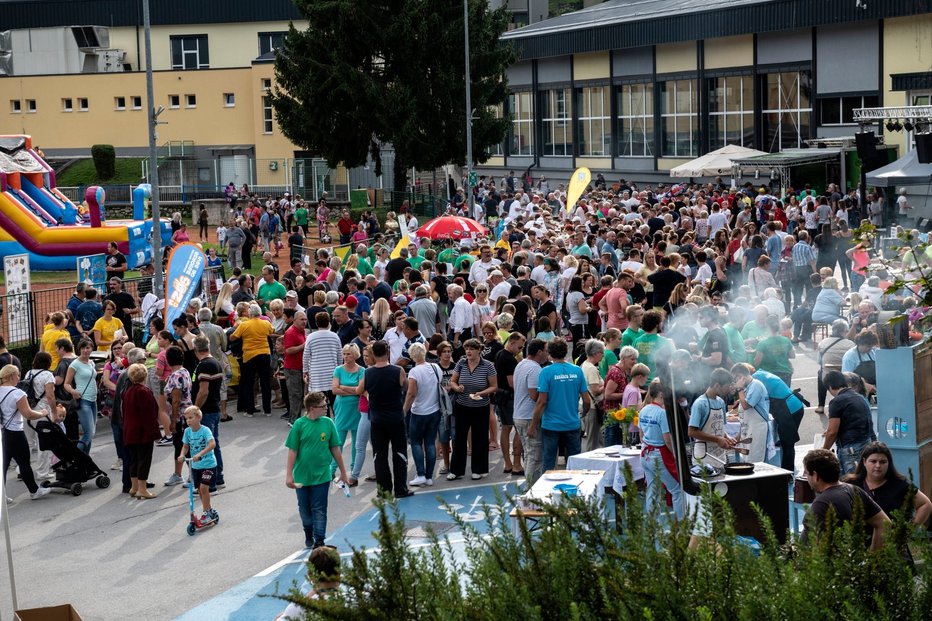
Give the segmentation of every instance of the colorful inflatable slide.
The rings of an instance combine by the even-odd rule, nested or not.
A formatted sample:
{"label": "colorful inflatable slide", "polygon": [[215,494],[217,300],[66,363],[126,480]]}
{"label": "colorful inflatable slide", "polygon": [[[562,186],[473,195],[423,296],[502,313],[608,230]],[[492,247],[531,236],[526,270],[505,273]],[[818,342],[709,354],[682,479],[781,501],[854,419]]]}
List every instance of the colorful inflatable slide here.
{"label": "colorful inflatable slide", "polygon": [[[89,213],[80,215],[74,203],[56,189],[55,173],[32,147],[30,136],[20,135],[0,136],[0,259],[8,255],[29,253],[31,270],[75,270],[78,256],[106,253],[109,241],[116,241],[132,269],[152,261],[151,235],[153,223],[141,219],[141,208],[133,214],[140,219],[127,221],[104,220],[104,192],[99,188],[90,188],[87,194]],[[171,241],[171,230],[169,221],[161,221],[161,238],[164,245]]]}

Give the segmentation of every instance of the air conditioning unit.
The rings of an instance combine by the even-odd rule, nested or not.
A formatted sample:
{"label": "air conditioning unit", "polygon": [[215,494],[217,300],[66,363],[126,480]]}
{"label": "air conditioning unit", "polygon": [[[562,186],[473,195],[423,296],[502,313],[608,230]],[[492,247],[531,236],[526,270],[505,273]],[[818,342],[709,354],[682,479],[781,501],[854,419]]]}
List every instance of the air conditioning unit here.
{"label": "air conditioning unit", "polygon": [[110,44],[109,37],[109,28],[102,26],[72,26],[71,31],[77,46],[81,51],[103,48],[108,48]]}

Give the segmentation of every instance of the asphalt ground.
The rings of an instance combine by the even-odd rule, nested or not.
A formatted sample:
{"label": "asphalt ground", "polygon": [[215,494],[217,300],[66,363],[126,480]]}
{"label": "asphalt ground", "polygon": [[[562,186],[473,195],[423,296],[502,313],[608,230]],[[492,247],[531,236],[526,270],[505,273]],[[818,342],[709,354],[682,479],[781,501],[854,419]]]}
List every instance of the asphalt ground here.
{"label": "asphalt ground", "polygon": [[[56,492],[38,501],[30,500],[24,485],[9,473],[7,495],[15,498],[9,509],[14,567],[19,609],[72,603],[85,621],[125,619],[161,621],[178,617],[189,619],[246,619],[278,609],[278,600],[255,599],[264,590],[286,587],[303,578],[302,556],[303,538],[294,492],[284,486],[286,424],[279,419],[280,409],[272,417],[242,418],[220,425],[227,486],[211,501],[221,516],[220,525],[188,537],[185,531],[189,518],[187,490],[181,487],[164,488],[162,483],[172,471],[172,449],[156,447],[150,479],[156,483],[157,499],[141,501],[120,493],[119,472],[110,472],[113,483],[109,489],[97,489],[91,482],[80,497]],[[348,544],[369,545],[375,483],[361,481],[350,499],[335,487],[329,498],[328,540],[348,552]],[[410,503],[411,517],[439,521],[437,496],[462,495],[462,506],[471,506],[477,495],[492,501],[494,495],[479,489],[513,482],[515,478],[502,473],[501,451],[490,453],[490,476],[473,484],[469,479],[448,482],[440,475],[432,488],[421,488],[415,496],[398,504]],[[815,406],[817,357],[811,348],[796,347],[794,383]],[[100,419],[91,455],[101,468],[108,471],[115,457],[108,421]],[[825,419],[808,408],[800,430],[800,444],[810,444],[814,435],[823,430]],[[0,619],[10,619],[10,584],[6,561],[0,558]],[[235,594],[239,601],[262,601],[259,607],[240,606],[228,598],[215,599],[222,594]],[[370,452],[362,474],[373,473]]]}

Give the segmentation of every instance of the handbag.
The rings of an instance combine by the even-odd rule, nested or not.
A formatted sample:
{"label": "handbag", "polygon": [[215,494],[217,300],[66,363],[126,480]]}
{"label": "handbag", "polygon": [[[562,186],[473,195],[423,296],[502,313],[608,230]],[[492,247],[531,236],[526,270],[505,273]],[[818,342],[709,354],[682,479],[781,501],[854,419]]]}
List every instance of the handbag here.
{"label": "handbag", "polygon": [[437,391],[438,389],[438,398],[440,407],[440,411],[443,418],[452,416],[453,410],[453,403],[452,396],[443,388],[441,375],[436,365],[431,364],[437,376],[438,380]]}
{"label": "handbag", "polygon": [[[75,398],[69,393],[65,393],[69,396],[66,398],[57,399],[57,403],[64,406],[69,414],[73,414],[77,412],[80,399]],[[93,376],[89,378],[81,392],[82,395],[88,387]]]}

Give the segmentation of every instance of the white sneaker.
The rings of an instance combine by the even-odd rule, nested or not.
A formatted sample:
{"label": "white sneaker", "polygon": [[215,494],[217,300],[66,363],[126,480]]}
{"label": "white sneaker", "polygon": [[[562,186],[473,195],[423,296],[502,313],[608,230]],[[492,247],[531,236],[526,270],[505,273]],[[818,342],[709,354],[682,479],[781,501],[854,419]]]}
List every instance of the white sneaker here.
{"label": "white sneaker", "polygon": [[446,478],[449,482],[450,481],[456,480],[462,477],[457,475],[454,474],[454,473],[451,473],[447,474]]}
{"label": "white sneaker", "polygon": [[173,486],[178,485],[184,482],[184,479],[180,476],[174,473],[167,479],[163,486]]}
{"label": "white sneaker", "polygon": [[111,465],[110,469],[113,471],[122,471],[122,459],[118,459]]}
{"label": "white sneaker", "polygon": [[31,499],[36,500],[45,496],[51,493],[51,488],[45,487],[39,487],[36,492],[31,494]]}
{"label": "white sneaker", "polygon": [[419,487],[427,484],[427,480],[426,477],[418,475],[408,483],[411,486]]}
{"label": "white sneaker", "polygon": [[474,480],[479,480],[484,478],[488,476],[487,473],[479,474],[474,473],[472,474],[471,475],[471,479]]}
{"label": "white sneaker", "polygon": [[432,486],[433,484],[433,479],[428,478],[427,480],[426,478],[426,485],[428,486]]}

